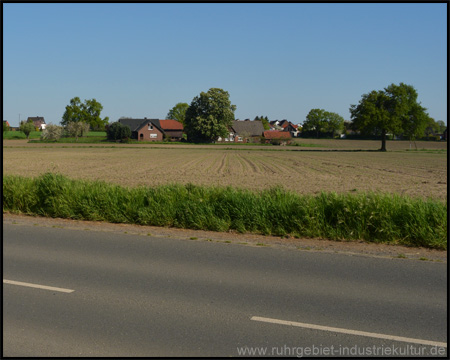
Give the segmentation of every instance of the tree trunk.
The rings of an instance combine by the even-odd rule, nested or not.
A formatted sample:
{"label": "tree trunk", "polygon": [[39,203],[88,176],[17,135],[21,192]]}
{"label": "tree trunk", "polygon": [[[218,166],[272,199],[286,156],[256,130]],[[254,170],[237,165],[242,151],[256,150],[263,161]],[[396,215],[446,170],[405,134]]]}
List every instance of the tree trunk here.
{"label": "tree trunk", "polygon": [[386,151],[386,130],[383,129],[382,132],[382,145],[380,151]]}

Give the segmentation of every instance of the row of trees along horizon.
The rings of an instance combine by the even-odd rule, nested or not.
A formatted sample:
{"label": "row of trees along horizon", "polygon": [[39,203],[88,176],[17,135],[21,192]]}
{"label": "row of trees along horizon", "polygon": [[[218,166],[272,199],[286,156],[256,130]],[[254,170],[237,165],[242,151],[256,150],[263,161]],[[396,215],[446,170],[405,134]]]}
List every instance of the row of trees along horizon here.
{"label": "row of trees along horizon", "polygon": [[[436,121],[428,115],[425,108],[417,101],[418,93],[413,86],[402,83],[398,85],[392,84],[382,90],[374,90],[362,96],[358,104],[350,105],[351,122],[345,121],[339,114],[321,109],[311,109],[302,125],[301,137],[334,137],[338,134],[358,133],[355,137],[371,139],[381,139],[381,151],[386,151],[386,141],[389,135],[396,135],[412,141],[428,136],[432,133],[443,132],[446,126],[442,120]],[[191,104],[179,102],[168,113],[166,119],[173,119],[182,123],[189,142],[202,143],[215,141],[218,137],[226,137],[233,120],[236,106],[231,104],[228,91],[218,88],[211,88],[206,92],[202,92],[192,100]],[[107,131],[108,140],[120,140],[131,137],[131,130],[117,121],[109,125],[109,117],[100,118],[103,107],[96,99],[86,100],[82,103],[79,97],[74,97],[66,107],[61,122],[61,126],[49,124],[43,132],[42,138],[51,140],[60,138],[65,132],[68,136],[77,138],[86,134],[89,130],[98,131]],[[22,121],[19,128],[28,137],[34,126],[30,121]],[[269,119],[265,116],[256,116],[254,121],[261,121],[265,129],[269,130]]]}

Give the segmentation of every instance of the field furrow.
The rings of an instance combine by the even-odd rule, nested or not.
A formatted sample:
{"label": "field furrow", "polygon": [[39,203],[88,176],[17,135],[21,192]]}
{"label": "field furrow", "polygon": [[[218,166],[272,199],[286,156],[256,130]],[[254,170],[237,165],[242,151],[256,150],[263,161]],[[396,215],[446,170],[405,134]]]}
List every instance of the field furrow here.
{"label": "field furrow", "polygon": [[281,147],[259,149],[238,148],[230,150],[225,148],[210,146],[174,146],[176,145],[145,147],[120,146],[102,147],[78,146],[54,146],[47,144],[40,146],[25,143],[20,146],[3,148],[3,174],[21,175],[34,177],[47,172],[55,172],[77,179],[101,180],[126,186],[150,186],[171,183],[229,186],[243,187],[255,190],[267,188],[278,185],[303,194],[315,194],[325,190],[343,193],[359,191],[375,191],[395,193],[424,198],[430,197],[445,200],[447,196],[447,153],[442,151],[428,152],[394,151],[390,152],[300,151],[280,150]]}
{"label": "field furrow", "polygon": [[254,161],[249,159],[249,152],[243,153],[245,154],[238,152],[240,153],[235,152],[234,155],[239,156],[247,166],[246,172],[257,173],[261,173]]}

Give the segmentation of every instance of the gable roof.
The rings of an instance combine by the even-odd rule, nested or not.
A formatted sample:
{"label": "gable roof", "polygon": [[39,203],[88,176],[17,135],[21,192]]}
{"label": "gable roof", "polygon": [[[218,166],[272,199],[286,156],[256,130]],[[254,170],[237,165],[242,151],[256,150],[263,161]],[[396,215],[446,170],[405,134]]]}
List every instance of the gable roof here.
{"label": "gable roof", "polygon": [[264,131],[264,127],[261,121],[244,121],[234,120],[232,126],[233,131],[237,134],[241,135],[247,133],[249,137],[250,136],[261,136]]}
{"label": "gable roof", "polygon": [[27,121],[32,120],[34,124],[45,124],[45,120],[44,117],[40,117],[38,116],[36,117],[28,117]]}
{"label": "gable roof", "polygon": [[289,132],[274,130],[267,130],[269,131],[264,131],[264,137],[267,139],[291,139],[291,135]]}
{"label": "gable roof", "polygon": [[182,125],[179,121],[170,119],[166,119],[164,120],[159,120],[161,128],[165,130],[183,130],[183,123]]}
{"label": "gable roof", "polygon": [[157,129],[163,133],[164,133],[164,131],[161,127],[159,119],[146,119],[148,118],[140,119],[127,118],[123,118],[118,120],[121,124],[128,126],[131,130],[133,132],[138,131],[143,127],[149,123],[152,123]]}

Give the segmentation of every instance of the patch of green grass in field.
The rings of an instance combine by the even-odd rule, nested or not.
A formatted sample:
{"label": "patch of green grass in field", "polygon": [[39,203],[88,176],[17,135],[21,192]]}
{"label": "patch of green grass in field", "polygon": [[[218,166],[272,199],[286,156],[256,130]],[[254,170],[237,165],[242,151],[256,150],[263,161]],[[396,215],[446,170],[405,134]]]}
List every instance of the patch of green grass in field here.
{"label": "patch of green grass in field", "polygon": [[106,131],[90,131],[87,133],[87,137],[102,137],[106,138],[107,134]]}
{"label": "patch of green grass in field", "polygon": [[[33,136],[30,135],[30,143],[88,143],[102,143],[107,142],[106,132],[102,131],[89,131],[85,136],[76,138],[72,137],[64,136],[57,140],[42,140],[40,137],[43,132],[34,132]],[[21,138],[25,139],[25,136],[21,137]],[[20,133],[23,135],[23,133],[19,132]]]}
{"label": "patch of green grass in field", "polygon": [[322,193],[316,196],[302,195],[277,187],[257,192],[238,188],[171,184],[154,187],[143,187],[129,188],[100,181],[72,180],[59,174],[47,173],[36,178],[7,175],[3,177],[3,211],[73,219],[172,227],[216,231],[234,230],[243,233],[257,233],[266,235],[316,237],[338,240],[364,240],[370,242],[400,244],[440,249],[447,249],[447,204],[439,201],[418,199],[397,195],[373,193],[358,193],[350,194]]}
{"label": "patch of green grass in field", "polygon": [[[8,131],[3,133],[3,139],[6,140],[11,140],[26,139],[26,135],[21,131]],[[42,133],[41,131],[32,131],[29,136],[29,139],[39,139]]]}
{"label": "patch of green grass in field", "polygon": [[404,151],[413,152],[428,153],[441,154],[445,154],[447,153],[447,149],[427,149],[421,148],[423,149],[407,149]]}
{"label": "patch of green grass in field", "polygon": [[289,146],[304,147],[313,147],[311,148],[318,147],[325,148],[329,147],[326,145],[322,145],[318,144],[306,143],[294,142]]}
{"label": "patch of green grass in field", "polygon": [[53,140],[31,140],[28,142],[33,143],[72,143],[76,144],[78,143],[82,144],[91,143],[105,143],[107,142],[106,138],[102,137],[79,137],[77,141],[76,139],[71,137],[69,138],[63,137],[65,138],[58,139],[57,141]]}

